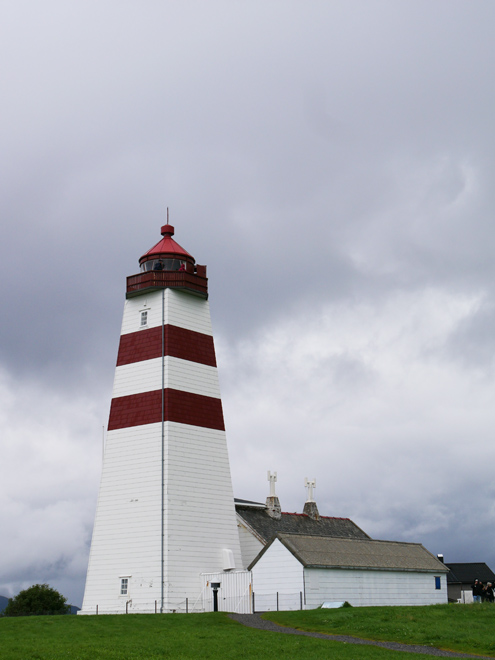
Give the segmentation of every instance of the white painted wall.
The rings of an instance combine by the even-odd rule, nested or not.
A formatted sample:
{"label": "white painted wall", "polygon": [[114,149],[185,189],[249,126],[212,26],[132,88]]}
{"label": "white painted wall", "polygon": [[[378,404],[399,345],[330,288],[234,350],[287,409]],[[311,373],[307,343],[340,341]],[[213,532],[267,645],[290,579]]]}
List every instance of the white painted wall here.
{"label": "white painted wall", "polygon": [[[164,387],[216,398],[220,398],[217,368],[169,356],[164,357]],[[126,396],[160,389],[162,385],[162,357],[123,365],[116,368],[113,392],[113,397]]]}
{"label": "white painted wall", "polygon": [[[168,288],[165,291],[165,324],[169,324],[208,335],[213,335],[212,330],[208,300],[180,290]],[[121,334],[127,334],[141,329],[141,311],[148,310],[147,327],[152,328],[162,325],[162,290],[157,290],[127,299],[125,303]]]}
{"label": "white painted wall", "polygon": [[166,523],[168,548],[166,567],[168,602],[168,609],[183,609],[185,597],[200,592],[199,574],[223,571],[223,560],[222,549],[229,548],[233,550],[236,569],[242,569],[242,561],[236,520],[225,432],[169,422],[166,426]]}
{"label": "white painted wall", "polygon": [[246,569],[263,548],[264,544],[258,539],[254,535],[245,525],[243,520],[237,514],[237,520],[243,567]]}
{"label": "white painted wall", "polygon": [[234,612],[242,614],[247,614],[252,613],[252,601],[251,572],[245,571],[232,571],[234,572],[211,573],[202,575],[202,610],[208,612],[214,611],[213,591],[211,587],[211,583],[221,583],[217,593],[218,603],[218,611]]}
{"label": "white painted wall", "polygon": [[[318,569],[306,568],[304,572],[306,587],[306,609],[312,609],[318,607],[326,600],[334,601],[347,600],[352,606],[405,605],[425,605],[447,603],[447,587],[445,574],[437,574],[414,572],[366,570]],[[441,576],[441,590],[435,590],[435,575]]]}
{"label": "white painted wall", "polygon": [[[154,601],[160,598],[161,480],[161,423],[111,431],[107,435],[104,461],[91,547],[82,613],[95,613],[97,604],[100,613],[109,612],[125,612],[126,601],[132,599],[131,608],[139,610],[154,611]],[[120,596],[120,577],[129,576],[129,596]]]}
{"label": "white painted wall", "polygon": [[279,595],[279,610],[291,610],[300,609],[300,593],[304,593],[303,570],[298,560],[276,539],[252,569],[253,576],[252,580],[253,590],[255,594],[255,611],[272,611],[277,609],[277,591]]}

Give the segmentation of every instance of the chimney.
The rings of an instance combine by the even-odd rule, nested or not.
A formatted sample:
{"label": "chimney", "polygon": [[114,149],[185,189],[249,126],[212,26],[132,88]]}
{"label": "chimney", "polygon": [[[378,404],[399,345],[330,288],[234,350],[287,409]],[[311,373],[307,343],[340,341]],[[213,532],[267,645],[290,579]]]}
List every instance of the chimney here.
{"label": "chimney", "polygon": [[275,519],[281,519],[281,508],[279,500],[275,493],[275,483],[277,480],[277,473],[275,472],[272,474],[269,470],[267,473],[267,478],[270,483],[270,495],[267,497],[266,502],[267,512],[269,516]]}
{"label": "chimney", "polygon": [[309,517],[314,520],[319,520],[320,517],[316,503],[313,497],[313,491],[316,486],[316,479],[310,480],[306,477],[305,480],[305,486],[308,490],[308,494],[307,499],[304,506],[303,513]]}
{"label": "chimney", "polygon": [[444,563],[444,555],[442,554],[437,554],[437,557],[440,562]]}

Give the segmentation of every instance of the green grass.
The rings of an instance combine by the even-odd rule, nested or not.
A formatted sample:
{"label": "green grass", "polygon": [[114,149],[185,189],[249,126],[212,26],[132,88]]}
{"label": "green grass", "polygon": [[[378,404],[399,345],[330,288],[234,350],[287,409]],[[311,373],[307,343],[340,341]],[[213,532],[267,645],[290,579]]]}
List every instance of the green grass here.
{"label": "green grass", "polygon": [[[252,629],[247,628],[229,619],[223,613],[211,614],[191,614],[96,616],[52,616],[0,618],[0,660],[196,660],[200,658],[222,659],[299,660],[404,660],[404,654],[374,647],[361,646]],[[407,653],[407,659],[425,660],[425,656]]]}
{"label": "green grass", "polygon": [[282,625],[310,631],[334,634],[346,634],[368,639],[426,645],[448,650],[495,657],[495,605],[488,603],[473,605],[438,605],[426,607],[380,607],[325,609],[291,612],[278,612],[268,613],[265,617]]}

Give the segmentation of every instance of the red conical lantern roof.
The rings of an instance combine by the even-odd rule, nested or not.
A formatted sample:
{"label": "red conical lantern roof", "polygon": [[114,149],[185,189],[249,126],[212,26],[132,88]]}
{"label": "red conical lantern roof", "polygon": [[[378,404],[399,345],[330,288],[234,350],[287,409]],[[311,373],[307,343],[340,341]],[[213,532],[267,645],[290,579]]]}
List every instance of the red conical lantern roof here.
{"label": "red conical lantern roof", "polygon": [[175,241],[172,237],[174,234],[174,227],[168,223],[161,227],[161,233],[163,237],[158,243],[149,250],[140,258],[139,262],[148,261],[151,257],[166,256],[178,258],[182,258],[186,257],[194,263],[195,259]]}

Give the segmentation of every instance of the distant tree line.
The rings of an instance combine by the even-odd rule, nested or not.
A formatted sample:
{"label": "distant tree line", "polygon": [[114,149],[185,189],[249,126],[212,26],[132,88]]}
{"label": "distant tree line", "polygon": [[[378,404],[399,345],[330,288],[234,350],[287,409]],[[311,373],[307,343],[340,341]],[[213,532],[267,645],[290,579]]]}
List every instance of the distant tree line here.
{"label": "distant tree line", "polygon": [[71,607],[67,603],[67,599],[56,590],[52,588],[47,584],[36,584],[20,592],[17,596],[10,598],[8,603],[1,616],[55,615],[70,613]]}

